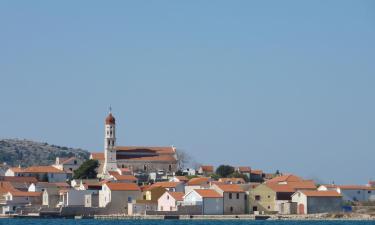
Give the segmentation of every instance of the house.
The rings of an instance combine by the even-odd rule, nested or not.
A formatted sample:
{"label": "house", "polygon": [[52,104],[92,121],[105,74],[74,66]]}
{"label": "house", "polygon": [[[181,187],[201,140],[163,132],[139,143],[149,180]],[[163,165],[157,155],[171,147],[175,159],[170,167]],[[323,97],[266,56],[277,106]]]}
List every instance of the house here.
{"label": "house", "polygon": [[237,167],[236,170],[237,172],[246,176],[247,176],[248,179],[250,179],[251,173],[251,168],[247,166],[239,166],[241,167]]}
{"label": "house", "polygon": [[263,182],[264,178],[263,180],[263,171],[261,170],[251,170],[250,175],[250,182]]}
{"label": "house", "polygon": [[182,205],[184,193],[182,192],[170,192],[166,191],[158,200],[158,206],[157,210],[160,211],[176,211],[178,210],[178,206],[180,206]]}
{"label": "house", "polygon": [[68,172],[72,172],[76,170],[82,165],[83,161],[83,160],[76,157],[65,158],[57,157],[56,158],[54,166],[53,164],[52,166],[60,170],[62,170]]}
{"label": "house", "polygon": [[99,179],[73,179],[71,182],[71,187],[78,190],[85,190],[85,185],[89,185],[90,186],[94,185],[95,186],[99,185],[101,186]]}
{"label": "house", "polygon": [[143,198],[141,199],[145,200],[157,202],[160,197],[161,196],[167,191],[164,187],[160,186],[150,186],[146,188],[143,188],[142,193]]}
{"label": "house", "polygon": [[276,213],[277,212],[283,214],[293,214],[294,212],[284,210],[287,208],[292,210],[294,208],[289,206],[291,199],[292,194],[298,190],[317,190],[314,182],[309,180],[301,181],[297,181],[285,182],[281,181],[280,183],[276,182],[264,183],[259,185],[250,191],[249,196],[249,211],[252,213],[257,211],[262,212]]}
{"label": "house", "polygon": [[334,191],[296,191],[292,196],[292,202],[295,202],[297,205],[297,213],[300,214],[326,213],[337,212],[341,212],[342,202],[342,196],[338,192]]}
{"label": "house", "polygon": [[86,195],[97,194],[98,192],[98,190],[84,190],[66,189],[60,189],[59,192],[60,198],[58,206],[59,205],[64,207],[73,206],[85,206],[85,201],[86,201],[85,197]]}
{"label": "house", "polygon": [[214,172],[214,167],[210,165],[203,165],[199,167],[198,172],[199,175],[208,176],[212,175]]}
{"label": "house", "polygon": [[168,179],[170,180],[168,181],[173,182],[181,182],[186,183],[190,180],[185,176],[174,176]]}
{"label": "house", "polygon": [[1,202],[2,214],[13,213],[19,208],[21,208],[31,204],[34,205],[41,205],[41,192],[32,192],[14,191],[10,191],[3,195],[3,197],[4,201]]}
{"label": "house", "polygon": [[64,182],[53,183],[45,182],[37,182],[35,183],[31,183],[28,188],[28,191],[31,192],[42,192],[46,189],[69,189],[70,187],[70,185]]}
{"label": "house", "polygon": [[12,167],[8,169],[5,175],[7,176],[20,177],[35,177],[38,181],[57,182],[65,182],[71,174],[62,170],[60,170],[52,166],[34,166],[25,168],[16,167]]}
{"label": "house", "polygon": [[135,176],[131,175],[122,175],[117,172],[109,172],[111,179],[115,182],[132,183],[137,183],[138,180]]}
{"label": "house", "polygon": [[185,193],[189,193],[191,191],[195,189],[206,189],[210,187],[210,183],[212,180],[211,178],[205,177],[196,177],[198,178],[193,178],[188,181],[185,186]]}
{"label": "house", "polygon": [[184,192],[185,190],[184,183],[182,182],[157,182],[152,185],[154,187],[162,187],[166,189],[167,191],[172,192]]}
{"label": "house", "polygon": [[198,173],[197,172],[195,169],[191,168],[187,168],[182,171],[182,172],[188,176],[194,176]]}
{"label": "house", "polygon": [[244,179],[242,178],[221,178],[217,181],[227,184],[244,184],[246,183]]}
{"label": "house", "polygon": [[128,203],[128,215],[146,215],[148,211],[157,211],[157,202],[153,201],[145,200],[137,200],[134,202]]}
{"label": "house", "polygon": [[87,207],[98,207],[99,205],[99,193],[97,192],[92,192],[94,193],[85,194],[85,202],[84,206]]}
{"label": "house", "polygon": [[200,208],[201,214],[206,215],[222,215],[224,211],[223,206],[223,197],[216,191],[212,189],[195,189],[186,194],[183,198],[183,205],[186,206],[197,206]]}
{"label": "house", "polygon": [[223,198],[224,215],[225,214],[242,214],[246,213],[247,195],[245,192],[239,185],[235,184],[214,184],[211,188],[218,192]]}
{"label": "house", "polygon": [[59,193],[60,189],[47,189],[49,188],[45,189],[44,190],[42,194],[42,205],[45,206],[50,207],[48,208],[53,208],[57,207],[60,201],[60,195]]}
{"label": "house", "polygon": [[128,213],[128,203],[131,203],[133,200],[140,199],[142,195],[141,190],[137,184],[131,183],[106,183],[102,185],[102,189],[99,193],[99,207],[105,207],[113,209],[123,213]]}
{"label": "house", "polygon": [[343,199],[343,201],[360,202],[375,201],[375,187],[371,187],[364,185],[338,185],[332,184],[330,185],[322,185],[318,187],[319,192],[320,191],[325,191],[332,190],[336,191],[342,195]]}

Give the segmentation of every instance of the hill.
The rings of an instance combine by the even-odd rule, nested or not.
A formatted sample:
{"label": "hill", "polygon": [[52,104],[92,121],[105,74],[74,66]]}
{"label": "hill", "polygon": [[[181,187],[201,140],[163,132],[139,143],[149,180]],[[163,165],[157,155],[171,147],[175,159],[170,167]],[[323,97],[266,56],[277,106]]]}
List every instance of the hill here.
{"label": "hill", "polygon": [[13,139],[0,139],[0,162],[1,164],[5,163],[10,166],[16,166],[20,165],[24,167],[25,166],[38,165],[52,165],[55,161],[56,157],[70,157],[75,156],[82,159],[89,159],[89,152],[85,150],[66,147],[53,145],[46,143],[37,142],[29,140]]}

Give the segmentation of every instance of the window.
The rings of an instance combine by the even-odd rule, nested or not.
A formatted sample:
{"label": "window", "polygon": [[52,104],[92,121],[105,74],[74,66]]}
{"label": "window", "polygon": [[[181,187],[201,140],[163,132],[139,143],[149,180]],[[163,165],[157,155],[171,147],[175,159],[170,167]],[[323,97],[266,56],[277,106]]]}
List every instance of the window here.
{"label": "window", "polygon": [[254,206],[253,209],[253,211],[258,211],[257,206]]}
{"label": "window", "polygon": [[132,202],[132,197],[128,197],[128,202]]}
{"label": "window", "polygon": [[357,191],[357,194],[360,194],[360,191]]}
{"label": "window", "polygon": [[261,196],[260,195],[256,195],[255,198],[256,201],[260,201],[261,200]]}
{"label": "window", "polygon": [[268,206],[267,208],[270,209],[272,207]]}
{"label": "window", "polygon": [[124,168],[125,168],[125,167],[123,163],[121,167]]}
{"label": "window", "polygon": [[236,196],[237,199],[239,199],[239,193],[237,193]]}
{"label": "window", "polygon": [[169,195],[167,195],[167,200],[169,200]]}
{"label": "window", "polygon": [[231,214],[233,211],[233,207],[231,205],[230,210]]}
{"label": "window", "polygon": [[245,193],[244,198],[246,201],[247,199],[247,195]]}
{"label": "window", "polygon": [[172,169],[172,165],[169,165],[169,171],[173,170]]}
{"label": "window", "polygon": [[368,194],[371,194],[371,191],[368,191]]}
{"label": "window", "polygon": [[268,194],[268,198],[271,198],[270,194],[269,196]]}
{"label": "window", "polygon": [[76,165],[77,164],[77,160],[74,160],[74,164]]}
{"label": "window", "polygon": [[229,199],[232,199],[232,193],[229,193]]}
{"label": "window", "polygon": [[148,170],[147,169],[147,166],[145,164],[144,166],[144,171]]}

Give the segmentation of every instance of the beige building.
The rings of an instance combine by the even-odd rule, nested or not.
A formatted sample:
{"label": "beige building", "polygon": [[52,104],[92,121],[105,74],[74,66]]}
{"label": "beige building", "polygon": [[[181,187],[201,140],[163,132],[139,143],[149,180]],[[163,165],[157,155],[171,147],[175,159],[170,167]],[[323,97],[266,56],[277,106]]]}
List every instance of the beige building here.
{"label": "beige building", "polygon": [[99,191],[99,207],[106,207],[117,212],[122,213],[128,213],[128,204],[142,197],[141,188],[140,190],[139,186],[133,183],[104,183],[101,191]]}
{"label": "beige building", "polygon": [[235,184],[213,184],[211,188],[218,192],[223,198],[224,215],[225,214],[242,214],[246,213],[247,196],[245,192],[239,185]]}

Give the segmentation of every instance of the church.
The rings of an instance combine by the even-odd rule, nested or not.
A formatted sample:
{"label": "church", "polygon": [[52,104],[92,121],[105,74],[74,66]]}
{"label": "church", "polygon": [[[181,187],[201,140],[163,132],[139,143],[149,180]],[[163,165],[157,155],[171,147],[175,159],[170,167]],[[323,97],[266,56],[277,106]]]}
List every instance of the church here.
{"label": "church", "polygon": [[125,170],[134,173],[142,173],[163,172],[171,174],[177,171],[177,157],[176,150],[173,146],[169,147],[157,147],[135,146],[116,146],[116,121],[111,111],[105,120],[104,149],[104,153],[91,153],[90,159],[94,159],[99,161],[99,170],[98,172],[99,176],[104,177],[108,175],[112,171]]}

